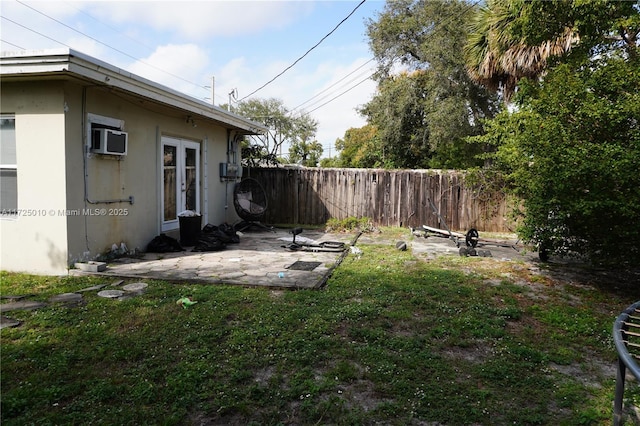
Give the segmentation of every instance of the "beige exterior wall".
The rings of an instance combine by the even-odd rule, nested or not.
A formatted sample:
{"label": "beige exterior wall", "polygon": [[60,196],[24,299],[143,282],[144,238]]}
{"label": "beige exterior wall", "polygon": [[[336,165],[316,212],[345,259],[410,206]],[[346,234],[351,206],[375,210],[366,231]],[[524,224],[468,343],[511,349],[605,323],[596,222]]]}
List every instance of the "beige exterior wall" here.
{"label": "beige exterior wall", "polygon": [[13,218],[0,218],[0,269],[47,274],[59,274],[67,272],[67,236],[65,182],[65,100],[63,86],[60,82],[40,83],[2,85],[2,113],[15,114],[16,122],[16,134],[19,139],[16,147],[19,214]]}
{"label": "beige exterior wall", "polygon": [[[161,232],[161,213],[162,166],[161,141],[164,135],[200,143],[200,195],[203,224],[235,223],[238,219],[232,203],[233,183],[219,182],[219,162],[227,162],[227,130],[212,121],[192,117],[196,126],[186,120],[188,113],[95,86],[84,86],[76,81],[2,84],[2,114],[15,112],[18,168],[18,207],[54,211],[55,215],[2,219],[2,269],[51,274],[64,274],[75,261],[91,260],[108,251],[112,245],[124,243],[129,249],[145,250],[148,242]],[[89,115],[124,121],[124,130],[129,133],[128,154],[121,157],[86,154]],[[135,202],[105,203],[112,200],[127,200],[132,196]]]}

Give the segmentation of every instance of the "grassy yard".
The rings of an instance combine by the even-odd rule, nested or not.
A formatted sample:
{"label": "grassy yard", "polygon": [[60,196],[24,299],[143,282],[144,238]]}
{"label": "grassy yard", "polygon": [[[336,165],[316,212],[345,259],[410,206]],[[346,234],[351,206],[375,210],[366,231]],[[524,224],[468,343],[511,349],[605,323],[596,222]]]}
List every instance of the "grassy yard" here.
{"label": "grassy yard", "polygon": [[[570,274],[541,273],[523,263],[487,258],[442,257],[428,262],[396,249],[392,244],[359,245],[363,252],[359,258],[349,254],[322,291],[280,291],[212,285],[171,284],[154,280],[143,295],[121,301],[100,298],[94,293],[85,294],[86,304],[75,309],[52,306],[32,311],[10,312],[23,325],[1,331],[1,419],[3,425],[41,424],[148,425],[296,424],[491,425],[611,425],[616,356],[610,332],[617,313],[640,297],[640,289],[590,283],[590,279],[572,279]],[[2,273],[2,294],[34,294],[37,300],[107,282],[94,278],[54,278]],[[190,296],[199,303],[184,309],[175,303],[181,296]],[[635,384],[629,384],[626,397],[636,400]]]}

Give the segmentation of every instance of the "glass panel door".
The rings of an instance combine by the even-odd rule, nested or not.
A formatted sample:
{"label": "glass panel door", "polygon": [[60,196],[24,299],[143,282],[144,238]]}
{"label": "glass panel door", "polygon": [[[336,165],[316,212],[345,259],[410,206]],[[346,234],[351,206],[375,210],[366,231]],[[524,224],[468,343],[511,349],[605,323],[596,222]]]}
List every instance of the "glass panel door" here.
{"label": "glass panel door", "polygon": [[163,137],[162,147],[163,151],[162,196],[162,232],[179,228],[178,214],[186,210],[192,210],[200,213],[200,144],[175,138]]}
{"label": "glass panel door", "polygon": [[199,168],[200,158],[199,160],[200,146],[198,143],[183,141],[183,160],[181,169],[182,175],[183,204],[184,210],[192,210],[200,213],[199,194],[200,194],[199,185]]}
{"label": "glass panel door", "polygon": [[163,148],[164,152],[163,159],[163,222],[172,221],[177,220],[178,207],[177,202],[177,146],[166,143]]}

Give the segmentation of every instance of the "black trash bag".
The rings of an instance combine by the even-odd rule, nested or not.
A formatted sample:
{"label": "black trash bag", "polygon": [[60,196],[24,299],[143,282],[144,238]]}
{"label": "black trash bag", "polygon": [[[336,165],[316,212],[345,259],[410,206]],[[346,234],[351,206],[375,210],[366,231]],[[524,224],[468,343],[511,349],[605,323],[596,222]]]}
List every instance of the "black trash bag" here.
{"label": "black trash bag", "polygon": [[186,251],[177,240],[164,234],[160,234],[153,239],[147,246],[147,252],[156,253],[162,253],[173,252]]}
{"label": "black trash bag", "polygon": [[219,228],[216,226],[208,223],[202,228],[201,232],[204,233],[211,233],[217,230]]}
{"label": "black trash bag", "polygon": [[222,250],[226,248],[226,243],[218,238],[215,232],[210,232],[208,233],[201,233],[201,234],[196,244],[192,250],[194,252],[198,252],[217,251]]}
{"label": "black trash bag", "polygon": [[239,243],[240,239],[235,230],[231,225],[225,223],[217,226],[210,224],[205,225],[203,229],[201,234],[210,237],[214,236],[218,239],[226,244],[233,243]]}
{"label": "black trash bag", "polygon": [[229,238],[231,243],[238,243],[240,242],[240,238],[235,229],[234,226],[231,225],[227,223],[222,223],[224,224],[219,225],[218,230],[222,232],[226,236]]}

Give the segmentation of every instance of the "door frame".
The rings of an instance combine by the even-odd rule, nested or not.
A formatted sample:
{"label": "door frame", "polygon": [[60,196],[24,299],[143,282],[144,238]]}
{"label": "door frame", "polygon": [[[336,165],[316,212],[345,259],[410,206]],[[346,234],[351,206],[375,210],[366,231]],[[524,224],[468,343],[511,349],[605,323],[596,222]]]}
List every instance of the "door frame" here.
{"label": "door frame", "polygon": [[[161,160],[159,165],[160,207],[159,215],[161,232],[165,232],[179,229],[179,220],[177,215],[185,209],[186,203],[185,173],[186,167],[186,149],[194,149],[196,153],[196,178],[195,180],[196,188],[195,192],[196,196],[195,211],[201,214],[202,197],[201,182],[203,174],[202,169],[202,152],[203,144],[195,141],[169,136],[161,136],[160,151]],[[175,195],[176,203],[176,219],[164,220],[165,197],[164,182],[164,147],[167,145],[176,147],[176,191]]]}

